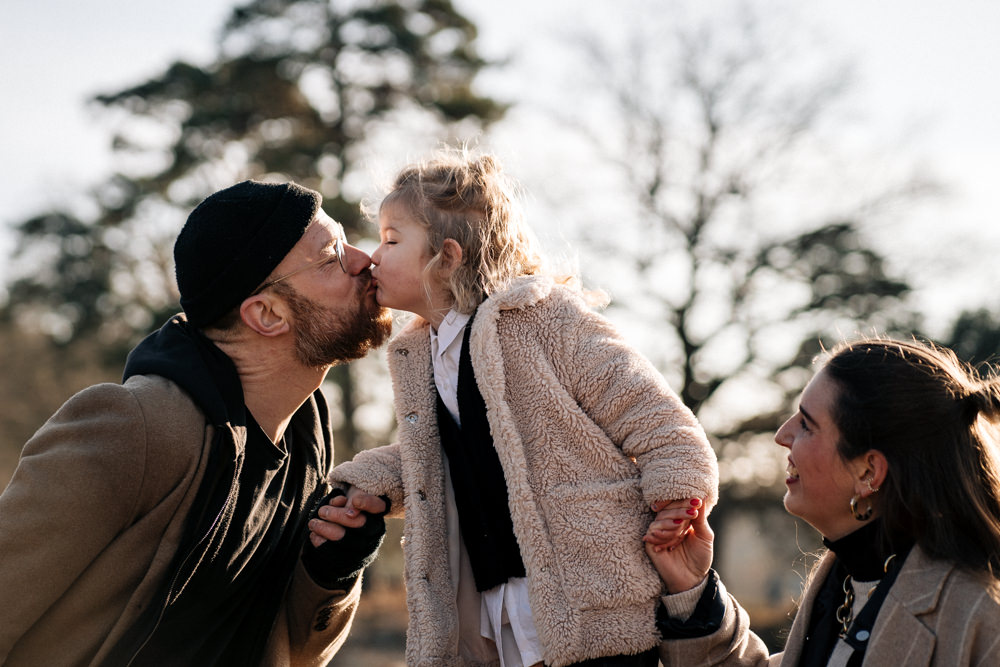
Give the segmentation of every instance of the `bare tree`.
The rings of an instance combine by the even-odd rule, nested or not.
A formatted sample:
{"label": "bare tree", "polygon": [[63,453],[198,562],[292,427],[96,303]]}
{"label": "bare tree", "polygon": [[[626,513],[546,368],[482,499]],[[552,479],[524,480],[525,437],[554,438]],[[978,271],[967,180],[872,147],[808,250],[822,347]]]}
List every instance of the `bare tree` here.
{"label": "bare tree", "polygon": [[[901,167],[884,154],[876,167],[846,144],[851,70],[814,45],[802,24],[780,33],[782,17],[760,18],[748,9],[723,16],[713,2],[713,18],[686,22],[677,12],[696,3],[642,3],[623,2],[593,30],[571,37],[572,56],[551,111],[558,125],[546,138],[548,171],[560,153],[573,157],[568,173],[576,189],[536,188],[565,226],[563,234],[578,240],[585,282],[611,291],[610,316],[623,324],[705,426],[719,455],[723,498],[711,516],[717,531],[720,568],[757,623],[755,629],[779,646],[780,627],[788,618],[787,602],[799,593],[799,578],[789,576],[791,564],[819,544],[775,502],[784,466],[772,436],[812,372],[810,363],[822,346],[859,332],[907,333],[919,329],[920,317],[907,301],[909,286],[876,242],[901,211],[937,187],[908,165]],[[752,539],[763,532],[773,539]]]}
{"label": "bare tree", "polygon": [[666,30],[641,20],[617,43],[605,32],[576,38],[586,63],[574,69],[585,76],[586,100],[564,100],[559,112],[560,124],[585,137],[603,165],[606,192],[615,191],[616,220],[585,218],[581,238],[598,261],[586,262],[591,280],[612,285],[615,306],[653,331],[647,350],[714,436],[724,460],[742,453],[755,434],[770,432],[809,374],[802,370],[824,342],[861,331],[913,330],[919,319],[905,301],[909,284],[894,271],[866,233],[903,203],[934,189],[932,183],[912,173],[876,182],[862,174],[837,168],[837,104],[847,92],[851,70],[812,56],[790,53],[755,14],[745,11],[735,16]]}

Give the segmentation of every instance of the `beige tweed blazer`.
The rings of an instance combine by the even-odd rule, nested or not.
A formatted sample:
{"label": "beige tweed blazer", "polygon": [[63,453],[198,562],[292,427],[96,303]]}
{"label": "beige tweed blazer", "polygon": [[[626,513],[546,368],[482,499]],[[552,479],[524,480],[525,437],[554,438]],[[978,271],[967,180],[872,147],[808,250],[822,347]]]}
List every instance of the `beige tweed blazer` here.
{"label": "beige tweed blazer", "polygon": [[[1000,601],[980,580],[946,562],[931,559],[917,547],[908,556],[877,617],[863,663],[864,667],[991,667],[1000,665]],[[790,667],[798,664],[812,608],[821,585],[835,564],[835,556],[829,551],[813,570],[783,652],[771,656],[760,639],[749,630],[749,617],[733,597],[727,595],[727,608],[722,627],[710,637],[664,642],[661,646],[661,662],[667,667],[693,667],[703,665],[761,665]]]}

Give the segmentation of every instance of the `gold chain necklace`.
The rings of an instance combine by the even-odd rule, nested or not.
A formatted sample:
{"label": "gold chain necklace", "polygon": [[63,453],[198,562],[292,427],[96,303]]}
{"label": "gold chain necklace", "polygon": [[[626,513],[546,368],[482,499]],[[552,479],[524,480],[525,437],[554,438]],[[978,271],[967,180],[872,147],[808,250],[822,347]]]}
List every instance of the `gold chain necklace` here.
{"label": "gold chain necklace", "polygon": [[[853,610],[854,602],[855,598],[851,575],[847,574],[843,583],[843,589],[845,596],[843,604],[836,610],[835,617],[837,621],[842,625],[839,634],[840,639],[846,636],[854,617]],[[895,558],[896,554],[891,554],[884,563],[883,572],[887,573],[890,562]],[[870,597],[876,588],[873,586],[868,592],[868,597]]]}
{"label": "gold chain necklace", "polygon": [[845,598],[843,603],[836,611],[835,615],[836,619],[841,625],[841,629],[839,633],[839,638],[844,638],[847,634],[850,625],[853,619],[854,592],[851,583],[852,579],[849,573],[845,578],[843,584],[843,590],[845,594]]}

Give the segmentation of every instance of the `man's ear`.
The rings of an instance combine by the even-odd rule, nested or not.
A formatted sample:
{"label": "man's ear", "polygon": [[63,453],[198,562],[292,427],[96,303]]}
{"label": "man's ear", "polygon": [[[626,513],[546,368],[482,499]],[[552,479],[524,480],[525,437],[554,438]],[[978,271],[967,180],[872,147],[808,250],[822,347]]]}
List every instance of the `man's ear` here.
{"label": "man's ear", "polygon": [[442,271],[446,277],[451,275],[462,263],[463,252],[461,247],[456,240],[449,238],[444,240],[441,251],[442,261],[440,266]]}
{"label": "man's ear", "polygon": [[888,472],[888,462],[885,456],[881,451],[872,449],[856,459],[855,471],[856,475],[856,492],[862,497],[867,497],[878,491],[885,482]]}
{"label": "man's ear", "polygon": [[240,310],[241,319],[252,330],[262,336],[276,336],[290,331],[290,324],[287,315],[287,307],[284,301],[267,294],[259,294],[246,298],[241,305]]}

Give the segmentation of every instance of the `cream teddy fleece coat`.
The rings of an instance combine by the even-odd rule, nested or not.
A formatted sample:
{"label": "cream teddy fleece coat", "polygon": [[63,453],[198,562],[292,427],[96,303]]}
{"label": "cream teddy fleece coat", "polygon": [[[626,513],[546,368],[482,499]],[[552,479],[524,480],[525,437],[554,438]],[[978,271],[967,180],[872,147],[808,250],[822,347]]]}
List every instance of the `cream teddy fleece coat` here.
{"label": "cream teddy fleece coat", "polygon": [[[550,278],[524,277],[480,305],[471,332],[470,355],[506,481],[513,526],[527,574],[531,605],[546,664],[556,667],[591,658],[641,652],[660,643],[654,619],[662,582],[645,555],[641,539],[652,517],[649,506],[652,501],[699,497],[713,505],[717,497],[717,462],[701,426],[651,364],[627,344],[605,318],[589,310],[579,292],[554,284]],[[390,496],[394,512],[405,511],[404,544],[408,612],[407,663],[413,665],[467,665],[475,662],[459,652],[458,586],[475,586],[471,581],[455,582],[450,564],[457,556],[448,553],[446,466],[437,428],[436,399],[427,322],[420,319],[410,322],[388,346],[398,425],[398,443],[365,451],[333,470],[331,481]]]}

